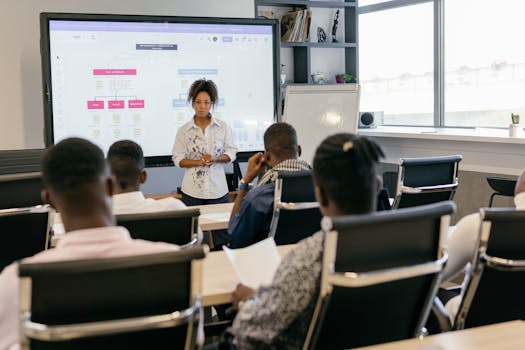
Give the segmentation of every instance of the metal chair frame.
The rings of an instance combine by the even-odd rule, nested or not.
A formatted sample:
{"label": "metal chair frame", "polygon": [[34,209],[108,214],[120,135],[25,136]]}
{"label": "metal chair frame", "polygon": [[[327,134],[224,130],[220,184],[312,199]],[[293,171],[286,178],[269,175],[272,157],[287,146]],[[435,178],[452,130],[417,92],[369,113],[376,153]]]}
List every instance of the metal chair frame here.
{"label": "metal chair frame", "polygon": [[[191,229],[188,238],[188,243],[181,245],[181,247],[185,248],[197,245],[198,243],[198,221],[200,214],[200,209],[193,209],[185,209],[170,211],[165,211],[146,213],[122,214],[116,216],[117,224],[125,226],[127,221],[139,221],[141,220],[150,221],[174,218],[185,217],[191,216]],[[148,240],[147,235],[136,234],[130,230],[130,233],[133,238],[138,238]],[[175,231],[178,228],[174,227]]]}
{"label": "metal chair frame", "polygon": [[[429,193],[446,192],[450,191],[451,194],[448,200],[452,200],[458,185],[458,179],[459,163],[462,159],[462,155],[451,155],[451,156],[412,158],[401,158],[399,162],[398,178],[395,198],[392,207],[398,209],[401,203],[403,194],[420,194]],[[450,163],[454,162],[453,176],[450,183],[445,184],[413,187],[405,185],[406,170],[406,166],[411,165],[423,165],[427,164],[430,165],[442,163]]]}
{"label": "metal chair frame", "polygon": [[[154,254],[132,257],[125,257],[98,259],[81,260],[66,262],[34,263],[20,265],[21,276],[20,280],[21,350],[30,349],[30,339],[52,342],[59,342],[99,336],[104,336],[174,327],[186,324],[192,324],[200,318],[202,285],[202,259],[209,250],[205,245],[188,249],[184,251]],[[92,272],[122,268],[141,267],[141,264],[153,265],[178,259],[177,254],[192,255],[191,265],[190,306],[183,310],[177,310],[167,314],[153,315],[62,325],[49,325],[31,321],[32,293],[32,278],[27,276],[27,271],[36,270],[53,273],[53,265],[60,265],[62,270],[65,263],[77,268],[77,272]],[[193,349],[197,330],[194,325],[188,327],[184,349]]]}
{"label": "metal chair frame", "polygon": [[485,208],[480,209],[481,223],[479,230],[478,249],[475,256],[472,261],[472,274],[465,291],[454,325],[454,329],[464,329],[471,305],[474,299],[484,271],[488,267],[495,270],[502,271],[525,271],[525,259],[510,259],[503,257],[489,255],[487,252],[489,246],[488,244],[491,234],[493,223],[486,218],[487,213],[508,212],[520,215],[525,218],[525,211],[519,211],[509,208],[499,208],[495,209]]}
{"label": "metal chair frame", "polygon": [[[450,214],[443,214],[440,219],[439,242],[436,260],[409,266],[387,268],[364,272],[347,271],[343,272],[336,272],[334,267],[336,260],[338,233],[333,227],[332,219],[323,218],[322,227],[326,234],[325,238],[320,292],[304,345],[302,350],[311,350],[316,349],[316,344],[322,324],[321,318],[330,296],[334,287],[358,288],[391,282],[404,279],[431,274],[436,274],[419,317],[413,336],[418,337],[423,334],[424,326],[432,307],[433,300],[438,290],[441,279],[443,268],[448,258],[446,247],[446,239],[450,222]],[[442,204],[440,211],[446,211],[446,206],[455,208],[452,202]],[[409,210],[413,209],[402,209],[398,211],[385,212],[379,213],[385,215],[396,215],[396,212]],[[371,216],[369,225],[374,223]]]}
{"label": "metal chair frame", "polygon": [[279,221],[279,217],[282,210],[298,211],[316,208],[319,208],[319,204],[317,201],[313,202],[285,202],[281,201],[283,189],[283,178],[277,178],[275,182],[274,199],[274,208],[270,225],[270,229],[268,237],[273,237],[275,240],[275,234],[276,234]]}

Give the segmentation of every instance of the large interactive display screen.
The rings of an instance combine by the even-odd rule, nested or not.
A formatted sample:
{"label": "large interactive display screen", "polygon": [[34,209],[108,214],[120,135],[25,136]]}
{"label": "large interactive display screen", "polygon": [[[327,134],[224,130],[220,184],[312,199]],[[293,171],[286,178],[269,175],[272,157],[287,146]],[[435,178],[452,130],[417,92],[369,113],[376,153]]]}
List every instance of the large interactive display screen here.
{"label": "large interactive display screen", "polygon": [[278,24],[276,20],[110,15],[41,13],[41,32],[46,146],[71,136],[83,137],[93,141],[106,151],[115,140],[132,139],[141,144],[149,164],[168,164],[177,129],[193,117],[193,109],[186,102],[188,89],[194,80],[204,78],[213,80],[219,88],[219,103],[212,112],[215,117],[226,121],[232,128],[235,141],[240,151],[263,150],[262,136],[267,126],[279,118],[277,105],[279,90],[277,69],[279,65]]}

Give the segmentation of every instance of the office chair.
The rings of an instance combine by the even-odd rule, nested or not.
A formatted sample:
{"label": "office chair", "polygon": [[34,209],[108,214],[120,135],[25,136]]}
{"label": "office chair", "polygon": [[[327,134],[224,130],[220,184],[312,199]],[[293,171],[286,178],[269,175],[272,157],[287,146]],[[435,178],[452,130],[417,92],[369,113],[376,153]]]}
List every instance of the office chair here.
{"label": "office chair", "polygon": [[20,263],[19,274],[21,281],[21,348],[34,350],[85,349],[193,349],[201,306],[202,260],[207,252],[207,246],[198,246],[179,251],[138,256],[40,263]]}
{"label": "office chair", "polygon": [[303,349],[334,349],[353,348],[414,337],[418,337],[421,333],[440,283],[443,268],[447,258],[445,242],[451,214],[455,211],[455,204],[449,201],[425,206],[361,215],[339,217],[331,219],[323,218],[322,226],[326,233],[324,247],[320,292]]}
{"label": "office chair", "polygon": [[383,172],[382,176],[383,182],[383,188],[387,189],[388,193],[396,195],[394,194],[398,191],[397,190],[398,172],[397,170],[395,171],[387,171]]}
{"label": "office chair", "polygon": [[249,158],[257,153],[264,153],[264,151],[246,151],[242,152],[236,152],[236,159],[232,163],[233,169],[233,173],[226,173],[226,177],[229,191],[236,191],[238,188],[238,183],[243,177],[242,171],[240,165],[241,162],[244,163],[248,162]]}
{"label": "office chair", "polygon": [[391,206],[388,189],[386,188],[382,188],[378,193],[377,197],[376,210],[376,211],[380,211],[391,210]]}
{"label": "office chair", "polygon": [[34,255],[39,252],[45,250],[49,245],[50,235],[50,231],[52,223],[52,210],[48,205],[25,208],[9,209],[0,210],[0,230],[5,236],[0,245],[0,272],[8,265],[17,260]]}
{"label": "office chair", "polygon": [[270,230],[269,237],[273,237],[277,245],[292,244],[312,235],[320,230],[320,223],[322,216],[319,208],[319,204],[316,200],[310,171],[295,171],[287,172],[283,171],[278,173],[278,177],[275,183],[274,202],[273,216],[270,225]]}
{"label": "office chair", "polygon": [[450,155],[452,156],[412,158],[401,158],[399,164],[397,188],[393,208],[403,208],[434,203],[442,201],[452,200],[458,185],[458,167],[459,163],[462,159],[462,155]]}
{"label": "office chair", "polygon": [[516,179],[509,179],[497,177],[486,177],[487,181],[489,185],[494,192],[490,196],[488,207],[492,207],[494,196],[502,196],[513,197],[514,195],[516,185],[517,181]]}
{"label": "office chair", "polygon": [[525,211],[518,211],[512,208],[482,208],[480,212],[482,221],[480,228],[478,250],[472,262],[472,276],[468,283],[455,321],[454,328],[461,329],[518,319],[525,319]]}
{"label": "office chair", "polygon": [[200,213],[200,209],[183,209],[181,210],[156,212],[146,213],[126,214],[116,215],[117,225],[126,227],[129,231],[132,238],[153,241],[157,241],[175,244],[182,246],[189,246],[197,244],[198,220]]}
{"label": "office chair", "polygon": [[0,175],[0,209],[17,208],[24,208],[43,204],[41,197],[41,191],[43,188],[42,178],[41,173],[37,172],[31,173]]}

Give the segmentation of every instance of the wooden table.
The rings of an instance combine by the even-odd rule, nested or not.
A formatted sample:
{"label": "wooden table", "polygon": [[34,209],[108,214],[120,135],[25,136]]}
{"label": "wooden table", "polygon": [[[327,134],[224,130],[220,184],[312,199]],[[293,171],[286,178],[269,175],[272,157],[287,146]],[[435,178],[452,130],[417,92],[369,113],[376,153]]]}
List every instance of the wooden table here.
{"label": "wooden table", "polygon": [[363,350],[520,350],[525,349],[525,321],[514,321],[467,329],[459,331],[455,331],[429,336],[422,339],[412,339],[359,348]]}
{"label": "wooden table", "polygon": [[[216,251],[208,254],[204,260],[203,265],[203,305],[206,306],[229,303],[231,302],[231,294],[235,289],[239,281],[235,271],[224,251]],[[288,252],[290,252],[296,244],[277,246],[277,249],[282,259]]]}

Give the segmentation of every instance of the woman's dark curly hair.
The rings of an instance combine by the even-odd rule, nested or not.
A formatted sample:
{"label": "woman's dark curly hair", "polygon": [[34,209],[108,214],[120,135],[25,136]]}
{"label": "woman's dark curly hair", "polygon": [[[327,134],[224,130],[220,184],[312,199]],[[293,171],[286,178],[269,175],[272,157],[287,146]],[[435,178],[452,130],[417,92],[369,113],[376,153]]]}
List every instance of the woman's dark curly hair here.
{"label": "woman's dark curly hair", "polygon": [[218,90],[216,84],[212,80],[200,79],[193,82],[188,92],[187,102],[192,104],[197,96],[201,92],[206,92],[210,97],[211,102],[214,107],[218,102]]}

